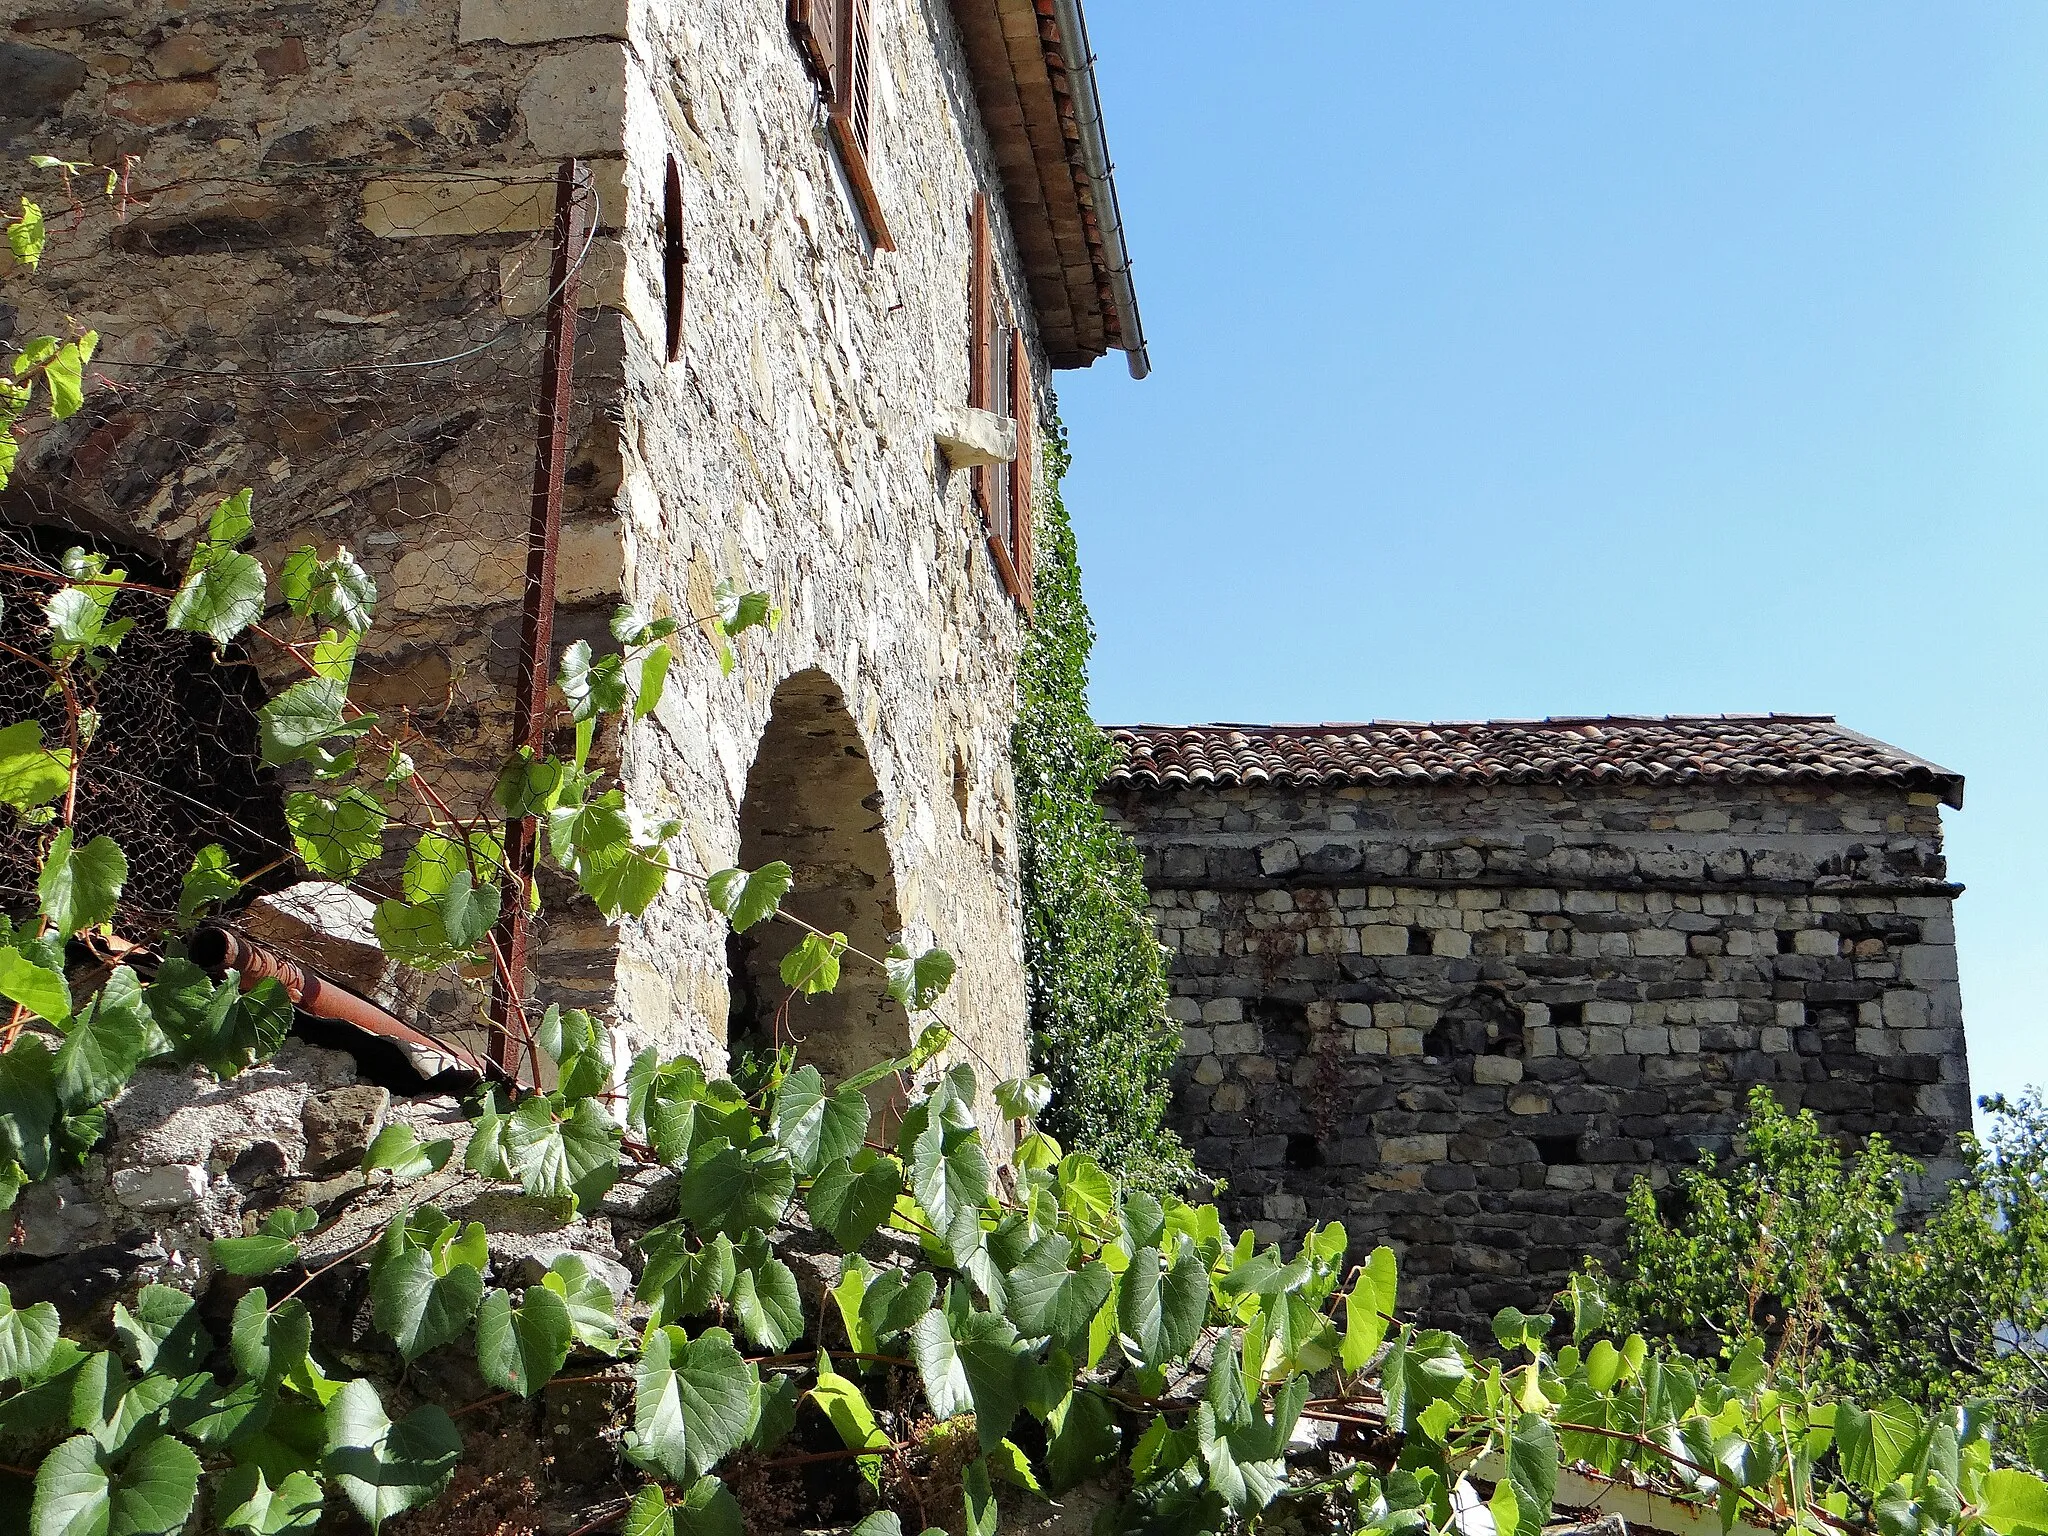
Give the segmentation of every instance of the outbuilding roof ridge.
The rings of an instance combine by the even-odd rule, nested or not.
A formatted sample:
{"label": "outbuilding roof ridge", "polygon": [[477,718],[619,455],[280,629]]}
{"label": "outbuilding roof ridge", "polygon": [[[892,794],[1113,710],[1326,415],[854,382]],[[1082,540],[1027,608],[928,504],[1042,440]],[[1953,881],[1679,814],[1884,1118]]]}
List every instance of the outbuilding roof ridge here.
{"label": "outbuilding roof ridge", "polygon": [[1520,720],[1107,726],[1124,759],[1109,775],[1110,785],[1140,792],[1184,786],[1223,787],[1246,784],[1307,787],[1353,783],[1668,784],[1704,783],[1883,784],[1935,794],[1951,806],[1962,806],[1963,775],[1839,724],[1831,714],[1744,714],[1561,716]]}

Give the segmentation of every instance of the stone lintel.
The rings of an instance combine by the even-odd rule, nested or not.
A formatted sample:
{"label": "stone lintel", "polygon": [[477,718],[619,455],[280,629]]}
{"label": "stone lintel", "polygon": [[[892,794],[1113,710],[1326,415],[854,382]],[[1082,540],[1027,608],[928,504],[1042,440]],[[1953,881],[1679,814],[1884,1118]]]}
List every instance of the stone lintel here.
{"label": "stone lintel", "polygon": [[579,38],[627,39],[631,36],[633,0],[461,0],[458,35],[459,42],[497,41],[517,45],[533,45]]}

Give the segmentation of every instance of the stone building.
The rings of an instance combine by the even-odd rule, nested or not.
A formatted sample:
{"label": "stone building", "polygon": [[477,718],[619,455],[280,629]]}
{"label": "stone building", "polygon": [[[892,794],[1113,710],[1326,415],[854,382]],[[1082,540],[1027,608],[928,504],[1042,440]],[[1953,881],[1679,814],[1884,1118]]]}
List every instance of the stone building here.
{"label": "stone building", "polygon": [[1404,1305],[1452,1322],[1546,1299],[1586,1252],[1611,1255],[1629,1182],[1729,1148],[1753,1083],[1844,1133],[1881,1132],[1940,1176],[1971,1110],[1940,806],[1961,806],[1961,776],[1820,718],[1776,715],[1371,725],[1134,727],[1113,732],[1127,755],[1105,798],[1139,843],[1184,1035],[1175,1116],[1204,1173],[1226,1180],[1225,1216],[1275,1237],[1341,1219],[1357,1247],[1388,1240],[1403,1252]]}
{"label": "stone building", "polygon": [[[600,747],[650,814],[683,822],[685,854],[704,870],[783,858],[798,869],[793,909],[867,947],[945,945],[962,963],[946,1013],[986,1075],[1020,1069],[1025,1050],[1016,813],[1008,756],[1016,661],[1029,601],[1032,464],[1051,371],[1123,349],[1140,377],[1146,365],[1077,0],[321,0],[282,7],[263,0],[14,0],[0,42],[0,149],[17,169],[32,152],[129,171],[128,197],[86,197],[70,225],[54,173],[18,172],[58,224],[45,314],[0,312],[0,325],[30,335],[69,314],[105,337],[87,409],[30,441],[3,510],[9,524],[93,532],[139,559],[178,564],[217,499],[250,484],[267,562],[302,543],[354,548],[386,598],[356,677],[361,703],[429,723],[462,810],[480,804],[509,741],[558,166],[573,157],[591,172],[595,232],[575,253],[583,307],[569,405],[555,641],[604,644],[615,603],[695,624],[656,713]],[[778,958],[767,942],[728,954],[726,926],[692,883],[675,881],[644,920],[610,928],[587,906],[560,904],[536,942],[540,990],[608,1013],[627,1052],[651,1040],[717,1060]],[[828,1064],[886,1053],[906,1036],[903,1013],[849,967],[847,988],[800,1017],[812,1053]],[[708,626],[717,582],[770,592],[787,616],[772,635],[749,635],[728,678]]]}

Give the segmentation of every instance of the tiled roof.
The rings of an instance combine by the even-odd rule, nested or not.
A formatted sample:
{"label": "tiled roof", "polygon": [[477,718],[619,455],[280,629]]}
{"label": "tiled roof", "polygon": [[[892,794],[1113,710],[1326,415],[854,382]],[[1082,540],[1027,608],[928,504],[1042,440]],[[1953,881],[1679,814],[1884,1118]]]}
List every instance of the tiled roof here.
{"label": "tiled roof", "polygon": [[1472,783],[1481,784],[1881,784],[1936,794],[1960,808],[1963,776],[1840,726],[1831,716],[1771,715],[1569,717],[1448,723],[1372,722],[1358,724],[1141,726],[1107,728],[1126,759],[1109,777],[1110,786],[1142,791],[1183,786]]}

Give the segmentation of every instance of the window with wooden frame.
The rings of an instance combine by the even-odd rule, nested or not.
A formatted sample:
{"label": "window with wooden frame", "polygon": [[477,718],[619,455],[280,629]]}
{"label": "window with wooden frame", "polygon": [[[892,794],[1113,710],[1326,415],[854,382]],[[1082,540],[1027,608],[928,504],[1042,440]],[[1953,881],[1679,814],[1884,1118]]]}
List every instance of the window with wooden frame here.
{"label": "window with wooden frame", "polygon": [[872,23],[869,0],[788,0],[789,21],[807,65],[820,87],[827,109],[828,131],[868,235],[878,250],[895,250],[869,169],[877,152],[873,138],[872,81]]}
{"label": "window with wooden frame", "polygon": [[971,263],[969,287],[969,405],[1016,420],[1018,456],[1014,462],[983,465],[973,470],[973,496],[987,532],[990,553],[1008,592],[1028,613],[1032,605],[1030,568],[1031,492],[1029,426],[1032,414],[1031,373],[1022,334],[995,278],[992,240],[986,196],[977,193],[971,216]]}

